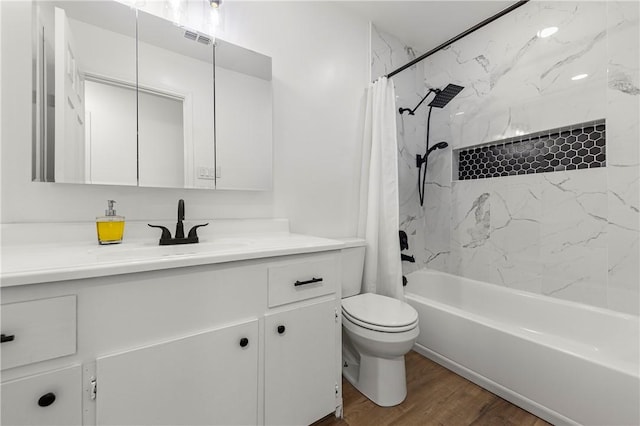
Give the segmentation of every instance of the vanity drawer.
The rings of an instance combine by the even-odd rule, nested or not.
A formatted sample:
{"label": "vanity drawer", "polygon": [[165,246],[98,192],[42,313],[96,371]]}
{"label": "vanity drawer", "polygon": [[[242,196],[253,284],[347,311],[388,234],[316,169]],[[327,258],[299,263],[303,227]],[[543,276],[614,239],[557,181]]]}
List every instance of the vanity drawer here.
{"label": "vanity drawer", "polygon": [[58,297],[1,305],[2,353],[1,368],[6,369],[76,353],[76,295]]}
{"label": "vanity drawer", "polygon": [[339,258],[335,255],[315,255],[273,265],[268,268],[268,306],[272,307],[334,293],[338,287],[339,273]]}

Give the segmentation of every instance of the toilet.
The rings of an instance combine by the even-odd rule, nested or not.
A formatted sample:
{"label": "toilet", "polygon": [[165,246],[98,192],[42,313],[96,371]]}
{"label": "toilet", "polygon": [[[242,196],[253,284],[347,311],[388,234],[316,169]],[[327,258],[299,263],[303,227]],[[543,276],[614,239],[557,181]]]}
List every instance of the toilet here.
{"label": "toilet", "polygon": [[415,309],[403,301],[371,293],[360,294],[365,252],[364,241],[360,241],[360,247],[353,240],[348,247],[342,250],[342,334],[343,376],[358,390],[377,405],[385,407],[397,405],[405,399],[407,393],[404,356],[413,346],[419,333],[418,315]]}

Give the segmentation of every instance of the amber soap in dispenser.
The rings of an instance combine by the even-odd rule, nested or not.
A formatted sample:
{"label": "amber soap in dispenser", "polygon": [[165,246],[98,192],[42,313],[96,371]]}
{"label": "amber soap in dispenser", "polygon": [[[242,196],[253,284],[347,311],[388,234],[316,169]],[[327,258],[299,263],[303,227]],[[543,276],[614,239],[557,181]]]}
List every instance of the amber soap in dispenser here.
{"label": "amber soap in dispenser", "polygon": [[104,245],[121,243],[123,238],[125,222],[125,218],[122,216],[118,216],[113,206],[115,202],[114,200],[108,200],[108,208],[105,212],[105,216],[99,217],[96,218],[97,233],[99,244]]}

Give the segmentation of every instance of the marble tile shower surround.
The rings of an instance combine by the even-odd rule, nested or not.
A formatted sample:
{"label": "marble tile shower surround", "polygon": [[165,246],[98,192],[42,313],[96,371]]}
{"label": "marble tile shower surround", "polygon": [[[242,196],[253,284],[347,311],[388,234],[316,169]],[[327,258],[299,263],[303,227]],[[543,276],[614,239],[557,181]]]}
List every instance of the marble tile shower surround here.
{"label": "marble tile shower surround", "polygon": [[[406,272],[424,266],[492,283],[640,315],[639,227],[640,111],[638,2],[540,2],[531,2],[421,62],[423,84],[418,84],[420,70],[415,67],[395,77],[397,93],[415,94],[417,100],[431,87],[442,87],[451,82],[466,87],[444,110],[434,109],[431,125],[431,143],[443,140],[458,149],[553,128],[605,118],[607,126],[607,167],[468,181],[452,180],[451,150],[440,150],[430,157],[424,208],[417,201],[417,172],[414,155],[423,151],[426,110],[398,120],[401,158],[401,228],[409,233],[417,265],[404,264]],[[410,50],[391,36],[373,32],[373,75],[385,66],[395,68],[389,61]],[[551,26],[560,27],[555,35],[543,39],[536,36],[538,30]],[[587,73],[590,77],[572,82],[572,75]]]}
{"label": "marble tile shower surround", "polygon": [[573,300],[607,308],[606,288],[600,284],[606,282],[607,266],[607,224],[605,218],[607,214],[606,169],[558,172],[535,175],[514,176],[467,182],[457,181],[453,183],[452,198],[452,267],[460,275],[522,290]]}

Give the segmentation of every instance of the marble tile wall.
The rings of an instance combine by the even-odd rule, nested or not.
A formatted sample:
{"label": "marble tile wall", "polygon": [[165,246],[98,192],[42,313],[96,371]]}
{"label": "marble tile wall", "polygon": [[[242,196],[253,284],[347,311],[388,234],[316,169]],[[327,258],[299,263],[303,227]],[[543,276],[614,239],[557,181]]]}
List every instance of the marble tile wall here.
{"label": "marble tile wall", "polygon": [[[639,229],[640,111],[638,2],[530,2],[422,62],[424,72],[422,85],[413,75],[394,78],[399,93],[406,80],[411,80],[411,92],[426,93],[426,89],[453,83],[467,87],[447,107],[432,110],[431,142],[446,141],[455,149],[592,120],[607,120],[607,167],[465,181],[453,179],[451,150],[440,150],[429,158],[425,207],[419,208],[415,154],[424,151],[424,133],[427,110],[398,120],[399,127],[411,129],[411,137],[398,138],[405,169],[401,178],[401,227],[411,233],[418,267],[424,266],[509,287],[629,313],[640,315]],[[380,75],[381,64],[396,53],[411,50],[391,36],[378,34],[372,38],[372,50],[382,52],[381,43],[389,50],[386,56],[373,55],[373,77]],[[538,30],[555,25],[560,30],[549,38],[539,38]],[[590,76],[574,82],[570,77],[584,72]]]}
{"label": "marble tile wall", "polygon": [[608,144],[607,191],[608,211],[606,231],[609,240],[608,249],[608,273],[607,294],[609,307],[638,314],[640,310],[640,251],[639,247],[640,237],[639,201],[640,195],[640,56],[640,31],[639,27],[640,3],[636,1],[606,2],[608,67],[607,106],[608,136],[612,142]]}

